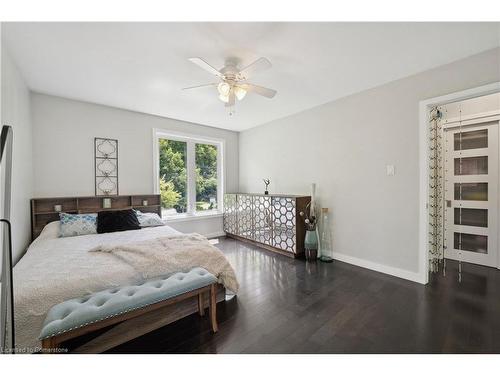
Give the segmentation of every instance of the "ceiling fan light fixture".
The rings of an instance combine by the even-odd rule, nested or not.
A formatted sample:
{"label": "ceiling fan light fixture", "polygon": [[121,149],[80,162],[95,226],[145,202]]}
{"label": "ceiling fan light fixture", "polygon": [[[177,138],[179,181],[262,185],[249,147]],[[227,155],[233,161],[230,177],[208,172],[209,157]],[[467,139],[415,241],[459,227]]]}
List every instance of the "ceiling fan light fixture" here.
{"label": "ceiling fan light fixture", "polygon": [[221,82],[217,87],[219,94],[222,96],[228,97],[230,93],[231,89],[231,86],[226,82]]}
{"label": "ceiling fan light fixture", "polygon": [[228,95],[224,95],[220,94],[219,97],[219,99],[225,103],[228,103],[229,101],[229,97]]}
{"label": "ceiling fan light fixture", "polygon": [[230,59],[226,60],[226,64],[222,69],[218,70],[199,57],[195,57],[188,60],[218,78],[218,82],[190,87],[185,88],[186,90],[207,87],[216,87],[219,99],[224,103],[226,108],[228,108],[231,116],[234,112],[234,108],[236,100],[241,101],[246,97],[247,92],[251,92],[258,95],[268,98],[272,98],[276,95],[277,91],[264,87],[252,84],[246,81],[255,73],[271,68],[271,64],[266,58],[262,57],[256,60],[242,69],[237,68],[236,64]]}
{"label": "ceiling fan light fixture", "polygon": [[234,93],[237,98],[237,99],[241,101],[245,96],[246,94],[246,90],[240,87],[236,86],[234,89]]}

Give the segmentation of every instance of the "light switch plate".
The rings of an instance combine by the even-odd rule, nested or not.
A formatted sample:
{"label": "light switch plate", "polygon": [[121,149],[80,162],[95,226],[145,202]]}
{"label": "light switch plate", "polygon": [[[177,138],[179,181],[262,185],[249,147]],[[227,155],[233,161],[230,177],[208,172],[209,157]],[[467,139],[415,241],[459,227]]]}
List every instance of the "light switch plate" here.
{"label": "light switch plate", "polygon": [[387,165],[386,168],[386,172],[388,176],[394,176],[395,174],[395,166],[393,165]]}

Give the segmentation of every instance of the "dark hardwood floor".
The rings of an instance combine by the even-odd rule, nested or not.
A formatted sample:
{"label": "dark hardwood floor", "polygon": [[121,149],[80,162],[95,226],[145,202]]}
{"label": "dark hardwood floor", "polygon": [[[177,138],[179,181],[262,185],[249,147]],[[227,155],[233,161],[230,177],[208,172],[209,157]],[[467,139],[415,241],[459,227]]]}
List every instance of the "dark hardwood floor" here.
{"label": "dark hardwood floor", "polygon": [[218,305],[219,332],[212,335],[208,319],[193,315],[115,348],[109,353],[500,353],[500,271],[486,267],[464,264],[461,283],[457,282],[457,262],[448,261],[446,275],[433,276],[430,283],[425,286],[340,262],[329,263],[308,263],[272,253],[232,239],[220,239],[218,246],[227,256],[237,273],[241,286],[237,297]]}

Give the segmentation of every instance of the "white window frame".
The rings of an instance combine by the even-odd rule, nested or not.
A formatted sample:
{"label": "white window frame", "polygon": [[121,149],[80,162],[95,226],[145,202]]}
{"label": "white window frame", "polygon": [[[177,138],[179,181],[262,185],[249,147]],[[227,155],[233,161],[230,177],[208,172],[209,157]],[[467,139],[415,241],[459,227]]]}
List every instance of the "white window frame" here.
{"label": "white window frame", "polygon": [[[159,139],[165,139],[186,142],[187,192],[187,212],[169,216],[163,219],[175,221],[180,221],[208,217],[221,216],[223,212],[223,199],[225,188],[224,170],[225,148],[225,140],[222,139],[177,132],[161,129],[153,128],[153,185],[155,194],[160,194],[159,183]],[[195,143],[209,144],[217,147],[217,209],[206,211],[196,211],[196,175],[195,152]]]}

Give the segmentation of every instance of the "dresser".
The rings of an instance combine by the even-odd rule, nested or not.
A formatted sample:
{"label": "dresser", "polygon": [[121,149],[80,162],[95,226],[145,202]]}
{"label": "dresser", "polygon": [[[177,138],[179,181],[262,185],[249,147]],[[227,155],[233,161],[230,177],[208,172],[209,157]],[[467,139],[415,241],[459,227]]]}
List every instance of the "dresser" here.
{"label": "dresser", "polygon": [[306,210],[306,206],[310,203],[311,197],[299,195],[271,195],[244,193],[230,193],[224,195],[224,229],[226,236],[253,243],[260,247],[292,257],[301,257],[304,252],[305,225],[299,213]]}

